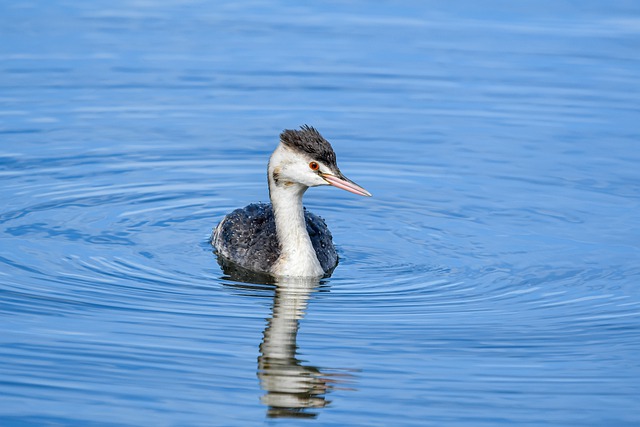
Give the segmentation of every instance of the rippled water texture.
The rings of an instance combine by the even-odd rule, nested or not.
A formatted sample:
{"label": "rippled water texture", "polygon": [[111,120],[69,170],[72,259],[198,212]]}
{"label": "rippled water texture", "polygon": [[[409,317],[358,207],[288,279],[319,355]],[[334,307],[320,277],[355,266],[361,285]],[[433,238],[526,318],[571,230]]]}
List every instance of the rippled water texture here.
{"label": "rippled water texture", "polygon": [[[0,426],[210,426],[289,425],[444,426],[543,425],[640,426],[640,171],[640,55],[640,6],[635,2],[326,2],[318,3],[165,1],[3,2],[0,13]],[[374,194],[363,199],[333,188],[310,189],[305,198],[307,208],[327,219],[341,260],[333,276],[320,282],[248,283],[222,272],[208,242],[211,229],[228,211],[267,199],[265,164],[281,130],[306,124],[316,126],[335,147],[341,171]]]}

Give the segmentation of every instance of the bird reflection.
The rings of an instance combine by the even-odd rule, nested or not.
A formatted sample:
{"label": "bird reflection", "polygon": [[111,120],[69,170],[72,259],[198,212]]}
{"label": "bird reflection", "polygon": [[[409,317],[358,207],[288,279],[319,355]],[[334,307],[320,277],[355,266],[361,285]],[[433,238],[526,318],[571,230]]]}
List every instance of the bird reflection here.
{"label": "bird reflection", "polygon": [[305,365],[297,357],[297,336],[300,320],[304,317],[310,296],[321,287],[319,279],[299,278],[277,278],[249,271],[218,258],[220,265],[225,273],[225,278],[237,283],[226,285],[253,296],[260,295],[271,286],[275,286],[271,317],[267,321],[260,347],[257,373],[261,387],[266,392],[260,399],[268,407],[267,414],[268,418],[315,418],[319,413],[313,409],[323,408],[330,403],[326,396],[330,391],[340,388],[349,390],[343,386],[353,379],[353,375],[341,369],[320,369],[314,366]]}
{"label": "bird reflection", "polygon": [[267,392],[260,400],[269,407],[267,416],[272,418],[289,417],[311,418],[317,416],[316,412],[308,411],[312,408],[321,408],[327,405],[326,393],[330,390],[332,381],[314,366],[305,366],[296,356],[297,344],[296,344],[299,321],[303,318],[311,292],[316,288],[319,282],[297,279],[277,283],[273,306],[272,315],[268,320],[260,350],[261,354],[258,359],[258,375],[262,388]]}

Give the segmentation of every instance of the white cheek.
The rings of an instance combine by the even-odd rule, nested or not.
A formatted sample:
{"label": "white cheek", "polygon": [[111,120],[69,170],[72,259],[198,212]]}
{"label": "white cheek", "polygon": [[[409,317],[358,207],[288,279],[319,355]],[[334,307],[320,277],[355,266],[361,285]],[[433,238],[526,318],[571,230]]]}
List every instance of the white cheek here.
{"label": "white cheek", "polygon": [[326,182],[315,172],[310,169],[308,170],[297,170],[294,177],[296,181],[301,183],[307,186],[315,186],[322,185]]}
{"label": "white cheek", "polygon": [[[310,159],[300,156],[296,156],[281,162],[281,178],[286,181],[291,182],[296,182],[311,187],[323,185],[327,185],[326,181],[319,175],[317,171],[312,170],[309,166]],[[320,170],[328,170],[328,168],[321,164],[320,166]]]}
{"label": "white cheek", "polygon": [[321,176],[316,173],[314,173],[313,176],[313,186],[328,185],[328,184]]}

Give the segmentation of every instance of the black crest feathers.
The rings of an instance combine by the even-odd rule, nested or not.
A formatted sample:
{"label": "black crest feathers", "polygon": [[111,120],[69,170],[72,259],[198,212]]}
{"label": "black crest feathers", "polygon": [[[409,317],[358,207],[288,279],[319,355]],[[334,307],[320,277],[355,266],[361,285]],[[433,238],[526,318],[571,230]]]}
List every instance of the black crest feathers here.
{"label": "black crest feathers", "polygon": [[319,160],[324,163],[331,166],[336,166],[336,155],[330,143],[314,128],[304,124],[299,130],[284,130],[280,136],[282,143],[291,148],[304,152],[314,159]]}

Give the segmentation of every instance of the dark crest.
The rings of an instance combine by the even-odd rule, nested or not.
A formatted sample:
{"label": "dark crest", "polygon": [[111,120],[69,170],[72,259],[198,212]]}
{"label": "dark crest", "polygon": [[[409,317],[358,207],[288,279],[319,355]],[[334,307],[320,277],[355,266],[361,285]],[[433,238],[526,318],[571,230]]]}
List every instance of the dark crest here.
{"label": "dark crest", "polygon": [[314,128],[304,124],[299,130],[284,130],[280,136],[281,141],[288,147],[305,152],[313,158],[331,166],[336,166],[336,156],[329,142],[321,136],[321,134]]}

